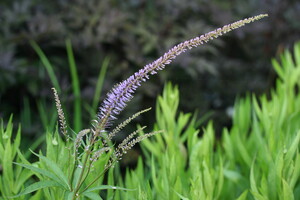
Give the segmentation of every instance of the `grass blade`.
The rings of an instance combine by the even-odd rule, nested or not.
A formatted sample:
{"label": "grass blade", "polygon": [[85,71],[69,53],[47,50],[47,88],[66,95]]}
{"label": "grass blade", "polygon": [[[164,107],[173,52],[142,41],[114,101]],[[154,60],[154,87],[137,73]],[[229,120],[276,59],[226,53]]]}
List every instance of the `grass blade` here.
{"label": "grass blade", "polygon": [[73,118],[74,116],[73,126],[75,131],[77,132],[82,129],[82,121],[81,106],[81,102],[80,98],[81,96],[80,91],[80,87],[77,70],[76,64],[72,48],[72,46],[70,39],[66,40],[66,46],[68,59],[71,76],[72,84],[74,99],[74,111]]}
{"label": "grass blade", "polygon": [[31,40],[30,43],[33,48],[38,55],[46,69],[51,81],[53,85],[53,87],[55,87],[60,94],[61,90],[61,89],[59,85],[58,81],[54,72],[52,64],[50,62],[42,50],[35,41]]}
{"label": "grass blade", "polygon": [[110,57],[106,57],[103,62],[101,68],[100,72],[99,73],[96,85],[96,88],[94,94],[92,105],[92,111],[95,113],[90,113],[93,115],[90,117],[94,117],[96,113],[96,111],[100,98],[103,86],[103,84],[107,70],[110,61]]}

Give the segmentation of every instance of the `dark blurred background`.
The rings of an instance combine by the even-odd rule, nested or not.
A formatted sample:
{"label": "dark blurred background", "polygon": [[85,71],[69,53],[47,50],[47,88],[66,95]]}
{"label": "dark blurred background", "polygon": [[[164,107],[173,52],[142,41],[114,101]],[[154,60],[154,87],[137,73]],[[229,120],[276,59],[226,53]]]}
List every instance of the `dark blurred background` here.
{"label": "dark blurred background", "polygon": [[[198,112],[199,118],[206,113],[212,113],[210,119],[214,120],[217,128],[230,125],[230,112],[237,96],[243,96],[248,92],[260,93],[268,91],[274,84],[275,74],[271,66],[270,59],[282,52],[284,48],[291,47],[300,37],[300,2],[296,0],[226,0],[162,0],[158,1],[146,0],[88,0],[54,0],[50,1],[34,0],[0,0],[0,117],[7,121],[12,112],[15,122],[21,122],[24,136],[37,137],[45,133],[41,118],[41,105],[50,110],[45,113],[51,115],[54,104],[51,89],[52,85],[46,70],[29,41],[33,40],[39,45],[53,65],[55,73],[62,89],[61,97],[71,124],[72,112],[73,96],[65,44],[67,39],[71,40],[78,70],[83,106],[83,124],[86,128],[91,120],[89,113],[84,105],[91,103],[94,94],[95,86],[103,60],[109,57],[110,61],[104,84],[101,101],[114,84],[126,78],[146,64],[153,61],[174,45],[183,41],[205,33],[229,23],[248,17],[267,12],[269,17],[232,32],[180,56],[163,71],[153,77],[138,90],[135,97],[120,117],[124,119],[143,108],[155,107],[155,99],[161,92],[165,82],[169,81],[179,85],[181,97],[180,109],[186,112]],[[153,109],[137,122],[149,125],[154,121]]]}

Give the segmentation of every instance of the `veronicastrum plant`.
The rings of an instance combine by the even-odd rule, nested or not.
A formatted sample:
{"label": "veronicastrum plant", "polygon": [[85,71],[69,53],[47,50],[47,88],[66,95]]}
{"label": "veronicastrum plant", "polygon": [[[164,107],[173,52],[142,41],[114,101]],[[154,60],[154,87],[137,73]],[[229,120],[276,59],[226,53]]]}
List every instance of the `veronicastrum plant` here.
{"label": "veronicastrum plant", "polygon": [[85,129],[77,133],[75,133],[68,128],[63,110],[56,89],[53,88],[56,105],[57,107],[61,132],[65,138],[65,143],[56,135],[47,134],[47,146],[46,157],[40,153],[33,153],[39,158],[39,162],[33,164],[19,163],[15,164],[24,167],[33,171],[40,181],[26,187],[20,194],[14,197],[19,197],[37,191],[41,198],[46,199],[102,199],[97,191],[105,189],[115,189],[126,190],[123,188],[103,185],[103,175],[113,167],[122,157],[129,150],[136,144],[149,137],[162,132],[162,129],[137,136],[138,133],[143,131],[146,127],[141,127],[126,137],[118,146],[114,147],[113,142],[115,135],[134,119],[141,114],[148,111],[149,109],[142,110],[118,125],[114,126],[113,122],[133,97],[134,93],[139,86],[148,79],[173,61],[180,54],[188,50],[201,45],[224,34],[254,21],[258,20],[268,15],[264,14],[248,18],[229,24],[203,35],[181,43],[175,46],[155,61],[149,64],[122,82],[116,85],[107,95],[99,109],[99,113],[89,129]]}

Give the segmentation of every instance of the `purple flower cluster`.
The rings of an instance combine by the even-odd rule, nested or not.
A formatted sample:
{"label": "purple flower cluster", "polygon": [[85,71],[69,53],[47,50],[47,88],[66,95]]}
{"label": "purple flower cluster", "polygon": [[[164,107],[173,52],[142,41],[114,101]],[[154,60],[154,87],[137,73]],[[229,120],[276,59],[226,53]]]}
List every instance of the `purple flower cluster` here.
{"label": "purple flower cluster", "polygon": [[133,98],[133,94],[136,89],[141,85],[141,82],[145,82],[150,77],[147,75],[149,72],[150,68],[146,66],[146,67],[140,70],[134,74],[129,77],[129,78],[118,84],[107,94],[107,97],[100,108],[98,116],[98,121],[101,128],[105,128],[110,125],[110,121],[111,121],[117,118],[115,116],[119,114],[125,107],[129,101]]}
{"label": "purple flower cluster", "polygon": [[169,64],[179,55],[187,50],[200,45],[218,37],[225,33],[229,32],[242,26],[246,24],[262,18],[267,16],[266,14],[262,14],[257,16],[244,19],[222,27],[208,33],[192,39],[181,43],[175,46],[155,61],[147,65],[131,76],[129,78],[118,84],[107,94],[107,96],[99,110],[97,127],[99,131],[103,130],[109,126],[111,121],[113,121],[120,112],[126,107],[127,103],[131,100],[136,89],[144,82],[149,79],[149,75],[157,74],[157,71],[164,69],[165,65]]}

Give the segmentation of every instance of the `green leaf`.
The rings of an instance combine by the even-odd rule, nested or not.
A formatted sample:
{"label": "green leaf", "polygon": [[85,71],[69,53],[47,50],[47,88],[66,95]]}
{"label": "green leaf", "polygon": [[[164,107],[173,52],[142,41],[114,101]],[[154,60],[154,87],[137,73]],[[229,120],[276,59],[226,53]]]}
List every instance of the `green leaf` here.
{"label": "green leaf", "polygon": [[255,179],[254,173],[255,159],[253,159],[253,160],[250,173],[250,183],[251,191],[250,191],[253,196],[254,196],[254,199],[259,200],[267,200],[267,198],[261,195],[258,190]]}
{"label": "green leaf", "polygon": [[105,57],[101,66],[101,69],[99,73],[95,90],[93,99],[92,108],[93,112],[91,117],[95,117],[93,116],[96,114],[95,112],[97,108],[98,103],[100,98],[102,89],[105,76],[107,69],[109,65],[110,59],[110,57]]}
{"label": "green leaf", "polygon": [[20,194],[10,197],[11,198],[15,198],[23,195],[28,194],[41,189],[49,187],[61,187],[61,184],[57,183],[56,181],[46,180],[44,181],[42,181],[34,183],[24,189]]}
{"label": "green leaf", "polygon": [[192,147],[191,152],[189,156],[189,164],[192,170],[193,169],[199,169],[199,157],[202,157],[200,156],[199,156],[199,152],[201,152],[201,148],[203,141],[199,140],[198,139],[197,143],[195,143]]}
{"label": "green leaf", "polygon": [[300,65],[300,42],[297,42],[294,46],[294,56],[296,64],[296,65],[299,69]]}
{"label": "green leaf", "polygon": [[284,80],[285,74],[282,68],[278,62],[279,61],[277,61],[274,59],[272,59],[272,65],[279,76],[282,80]]}
{"label": "green leaf", "polygon": [[181,200],[189,200],[189,198],[185,197],[174,190],[173,190],[178,197],[180,197]]}
{"label": "green leaf", "polygon": [[[109,185],[115,185],[114,174],[115,176],[114,170],[110,169],[108,172],[107,183]],[[109,190],[108,192],[107,190],[107,199],[111,198],[115,195],[113,194],[114,192],[113,190]]]}
{"label": "green leaf", "polygon": [[19,148],[21,140],[21,126],[19,126],[18,129],[16,137],[15,136],[13,147],[14,147],[13,150],[13,158],[17,152],[17,151]]}
{"label": "green leaf", "polygon": [[[283,153],[282,151],[280,152],[276,155],[275,164],[274,168],[272,169],[276,170],[275,175],[274,173],[274,178],[275,182],[272,181],[271,184],[272,185],[279,187],[280,187],[281,179],[283,172],[284,164],[285,164],[284,162]],[[277,191],[279,191],[279,188],[273,188]],[[271,191],[273,191],[272,189]]]}
{"label": "green leaf", "polygon": [[74,105],[74,112],[72,116],[74,117],[73,125],[74,127],[75,132],[77,132],[81,130],[82,128],[82,117],[81,110],[80,87],[77,70],[75,59],[73,54],[72,45],[70,40],[66,40],[66,46],[69,64],[70,71],[71,75],[72,83],[72,87],[75,100]]}
{"label": "green leaf", "polygon": [[221,193],[223,186],[224,182],[224,178],[223,163],[221,153],[219,156],[219,164],[217,182],[215,193],[216,194],[214,198],[218,199]]}
{"label": "green leaf", "polygon": [[285,156],[285,162],[288,166],[290,164],[298,148],[300,140],[300,132],[299,130],[296,136],[297,137],[294,137],[293,141]]}
{"label": "green leaf", "polygon": [[73,198],[74,193],[75,192],[67,191],[65,195],[66,200],[72,200]]}
{"label": "green leaf", "polygon": [[116,186],[104,185],[99,185],[101,186],[96,186],[88,189],[84,192],[81,194],[85,194],[89,192],[103,190],[113,189],[114,190],[123,190],[130,191],[134,191],[137,189],[129,189],[121,187]]}
{"label": "green leaf", "polygon": [[10,188],[12,188],[13,184],[13,180],[14,174],[12,166],[13,160],[12,153],[12,149],[10,141],[8,141],[5,146],[4,148],[3,163],[2,165],[4,174],[3,175],[3,179],[9,187]]}
{"label": "green leaf", "polygon": [[30,43],[33,48],[38,55],[47,71],[51,81],[53,85],[57,90],[60,94],[61,90],[61,89],[59,85],[58,81],[54,72],[53,67],[48,59],[42,50],[35,41],[31,40]]}
{"label": "green leaf", "polygon": [[2,136],[0,139],[0,141],[3,141],[0,143],[3,143],[3,145],[5,140],[10,140],[12,136],[13,129],[13,125],[12,121],[13,119],[13,115],[11,115],[8,122],[7,123],[6,128],[4,131],[3,124],[2,125],[2,131],[1,131],[3,135]]}
{"label": "green leaf", "polygon": [[258,190],[256,184],[254,172],[255,160],[254,158],[251,168],[250,175],[250,184],[252,192],[258,193]]}
{"label": "green leaf", "polygon": [[39,174],[41,174],[49,178],[58,183],[60,183],[61,182],[59,178],[54,174],[51,172],[50,171],[39,168],[32,165],[27,164],[17,163],[14,162],[14,164],[18,165],[31,170],[38,173]]}
{"label": "green leaf", "polygon": [[283,179],[282,180],[283,192],[282,196],[283,194],[283,199],[286,200],[294,200],[293,190],[292,189],[287,182]]}
{"label": "green leaf", "polygon": [[85,192],[83,196],[85,196],[91,199],[92,200],[102,200],[102,199],[99,194],[98,194],[91,192],[87,192],[86,194]]}
{"label": "green leaf", "polygon": [[240,133],[239,133],[237,128],[233,129],[232,131],[235,135],[234,134],[235,138],[233,138],[237,141],[235,141],[237,149],[243,160],[248,166],[251,166],[251,161],[252,159],[245,144],[247,142],[243,140],[242,139]]}
{"label": "green leaf", "polygon": [[[274,198],[270,197],[269,195],[269,192],[273,190],[271,189],[273,188],[269,187],[268,181],[264,173],[260,178],[261,179],[260,182],[260,192],[263,196],[267,196],[269,199],[273,199],[275,198],[276,200],[275,196]],[[272,193],[276,194],[275,192]]]}
{"label": "green leaf", "polygon": [[213,197],[214,187],[215,186],[213,182],[213,178],[211,173],[210,172],[209,167],[208,167],[206,162],[204,160],[203,162],[203,178],[204,186],[206,193],[208,197]]}
{"label": "green leaf", "polygon": [[296,184],[299,179],[300,173],[300,155],[298,152],[296,156],[294,170],[291,178],[289,182],[290,186],[293,188],[294,188]]}
{"label": "green leaf", "polygon": [[253,196],[255,200],[268,200],[268,199],[261,195],[257,192],[251,191],[251,193]]}
{"label": "green leaf", "polygon": [[246,200],[247,199],[248,191],[249,190],[245,190],[236,200]]}
{"label": "green leaf", "polygon": [[188,114],[180,113],[177,121],[176,133],[178,134],[178,137],[180,137],[180,141],[183,143],[187,140],[189,131],[184,131],[182,130],[187,130],[191,125],[189,123],[191,116],[191,114]]}
{"label": "green leaf", "polygon": [[22,187],[27,180],[32,177],[33,173],[32,171],[28,170],[22,170],[18,176],[16,177],[16,181],[14,185],[14,189],[16,189],[13,191],[17,191],[15,193],[19,192]]}
{"label": "green leaf", "polygon": [[80,175],[82,171],[82,168],[81,167],[77,167],[75,170],[73,179],[72,184],[74,186],[76,186],[78,184]]}
{"label": "green leaf", "polygon": [[61,181],[61,182],[65,188],[66,190],[68,187],[69,191],[71,187],[70,186],[68,182],[68,180],[66,176],[56,163],[55,163],[46,157],[35,153],[33,152],[31,152],[45,162],[47,165],[53,172]]}
{"label": "green leaf", "polygon": [[44,191],[40,190],[36,192],[35,193],[33,196],[31,196],[29,200],[40,200],[46,197],[43,196],[43,192]]}

